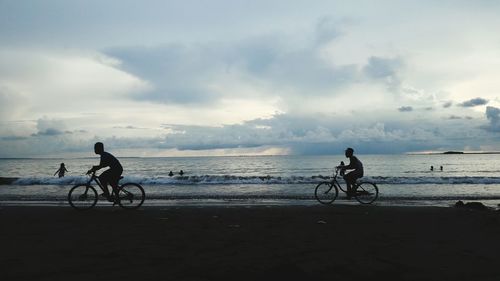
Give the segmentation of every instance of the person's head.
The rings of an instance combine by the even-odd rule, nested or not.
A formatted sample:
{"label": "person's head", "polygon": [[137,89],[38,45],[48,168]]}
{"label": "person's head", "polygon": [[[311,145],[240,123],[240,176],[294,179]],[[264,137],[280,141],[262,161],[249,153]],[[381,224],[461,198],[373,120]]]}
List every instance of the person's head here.
{"label": "person's head", "polygon": [[102,154],[104,151],[104,146],[102,142],[96,142],[94,146],[94,150],[95,154]]}
{"label": "person's head", "polygon": [[66,165],[63,163],[61,163],[60,166],[63,167]]}
{"label": "person's head", "polygon": [[349,147],[349,149],[348,147],[345,151],[345,156],[348,157],[352,157],[354,152],[354,151],[353,149]]}

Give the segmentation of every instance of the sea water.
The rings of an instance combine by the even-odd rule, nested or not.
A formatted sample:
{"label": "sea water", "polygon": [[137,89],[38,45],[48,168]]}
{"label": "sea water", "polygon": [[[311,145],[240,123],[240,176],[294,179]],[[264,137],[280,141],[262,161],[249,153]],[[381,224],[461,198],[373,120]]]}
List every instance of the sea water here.
{"label": "sea water", "polygon": [[[231,157],[187,157],[165,158],[119,158],[124,168],[124,178],[121,182],[136,182],[143,186],[147,195],[146,204],[318,204],[314,200],[314,189],[319,182],[327,180],[332,176],[334,167],[342,161],[349,162],[342,154],[328,156],[253,156]],[[459,200],[470,201],[480,201],[491,206],[496,206],[500,201],[500,154],[439,154],[435,155],[357,155],[363,163],[365,171],[364,181],[376,182],[380,192],[377,204],[422,205],[444,205],[451,204]],[[0,159],[0,178],[17,178],[12,183],[0,185],[0,204],[13,203],[47,202],[65,204],[68,191],[73,185],[86,182],[88,178],[84,173],[93,165],[98,165],[99,158],[56,159]],[[53,175],[62,161],[69,171],[63,179]],[[357,204],[356,202],[343,200],[342,194],[335,203]],[[340,184],[344,185],[343,180],[339,179]],[[180,175],[179,170],[183,170],[184,174]],[[175,175],[169,176],[171,170]]]}

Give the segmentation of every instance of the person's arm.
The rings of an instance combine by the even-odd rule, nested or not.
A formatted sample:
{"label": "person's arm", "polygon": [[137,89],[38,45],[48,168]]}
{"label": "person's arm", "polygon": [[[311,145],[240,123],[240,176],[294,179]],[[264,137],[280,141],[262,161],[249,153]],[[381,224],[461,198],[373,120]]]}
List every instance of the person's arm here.
{"label": "person's arm", "polygon": [[109,160],[105,159],[106,155],[105,154],[101,155],[100,160],[100,161],[99,165],[93,166],[91,170],[92,172],[95,171],[96,171],[105,167],[109,166]]}
{"label": "person's arm", "polygon": [[91,170],[92,171],[96,171],[104,167],[100,164],[99,165],[93,166]]}
{"label": "person's arm", "polygon": [[349,157],[350,162],[349,165],[346,166],[342,169],[347,170],[357,169],[356,168],[354,164],[355,160],[354,162],[353,159],[355,157],[351,157],[350,159]]}

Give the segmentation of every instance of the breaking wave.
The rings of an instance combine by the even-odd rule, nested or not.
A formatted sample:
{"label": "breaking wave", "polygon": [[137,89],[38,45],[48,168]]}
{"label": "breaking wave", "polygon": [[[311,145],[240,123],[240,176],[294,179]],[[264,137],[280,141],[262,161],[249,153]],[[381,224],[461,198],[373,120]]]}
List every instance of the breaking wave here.
{"label": "breaking wave", "polygon": [[[126,176],[120,182],[135,182],[144,185],[221,185],[244,184],[313,184],[331,179],[330,177],[321,175],[313,176],[248,176],[226,175],[196,175],[192,176],[159,177],[137,176]],[[391,177],[374,176],[370,177],[365,177],[361,180],[375,182],[379,184],[396,184],[400,185],[411,184],[500,184],[500,177],[469,177],[465,176],[457,177]],[[81,183],[85,183],[88,179],[87,177],[68,176],[63,178],[45,177],[2,178],[0,178],[0,184],[7,185],[72,185]]]}

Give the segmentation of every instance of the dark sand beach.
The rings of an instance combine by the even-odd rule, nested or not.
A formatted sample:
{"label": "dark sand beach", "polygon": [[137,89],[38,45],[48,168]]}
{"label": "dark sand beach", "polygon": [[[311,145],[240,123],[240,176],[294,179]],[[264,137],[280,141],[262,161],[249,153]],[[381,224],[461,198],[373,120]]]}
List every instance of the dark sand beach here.
{"label": "dark sand beach", "polygon": [[1,229],[0,234],[0,280],[254,280],[375,280],[492,280],[500,280],[500,213],[496,211],[483,211],[453,208],[356,206],[188,207],[149,207],[136,211],[125,211],[118,208],[98,207],[86,213],[63,207],[23,207],[3,206],[0,210]]}

